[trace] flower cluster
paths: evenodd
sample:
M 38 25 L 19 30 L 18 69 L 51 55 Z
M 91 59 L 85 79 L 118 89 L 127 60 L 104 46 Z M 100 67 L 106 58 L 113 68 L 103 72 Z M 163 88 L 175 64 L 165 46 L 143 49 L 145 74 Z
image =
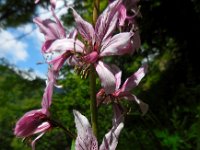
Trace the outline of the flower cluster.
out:
M 41 109 L 29 111 L 17 122 L 14 133 L 17 137 L 27 138 L 32 136 L 32 135 L 40 133 L 32 142 L 32 148 L 35 149 L 35 142 L 46 132 L 56 126 L 50 118 L 50 113 L 49 109 L 51 105 L 53 90 L 61 68 L 66 64 L 73 66 L 80 72 L 83 77 L 86 77 L 91 66 L 94 66 L 102 87 L 96 95 L 97 105 L 104 104 L 109 104 L 113 105 L 113 127 L 105 136 L 103 141 L 99 148 L 101 150 L 115 149 L 118 142 L 118 137 L 123 127 L 124 113 L 120 101 L 123 100 L 134 101 L 139 105 L 143 114 L 147 113 L 148 106 L 131 93 L 131 90 L 136 87 L 145 75 L 147 71 L 147 65 L 144 64 L 121 85 L 121 80 L 122 72 L 115 64 L 107 64 L 104 62 L 104 58 L 110 56 L 121 56 L 127 54 L 133 54 L 135 50 L 140 47 L 140 39 L 135 18 L 139 14 L 139 10 L 137 6 L 137 0 L 131 1 L 132 6 L 128 5 L 128 0 L 123 1 L 121 0 L 110 0 L 108 6 L 98 18 L 94 26 L 85 20 L 71 7 L 76 25 L 76 27 L 68 36 L 62 24 L 55 13 L 56 4 L 56 0 L 50 0 L 51 6 L 51 10 L 54 20 L 48 19 L 43 20 L 37 17 L 33 20 L 38 26 L 42 34 L 44 34 L 45 40 L 42 46 L 41 51 L 44 56 L 51 55 L 51 59 L 46 60 L 49 66 L 48 77 L 41 104 Z M 92 131 L 90 124 L 86 117 L 74 110 L 75 121 L 78 132 L 75 149 L 91 150 L 98 150 L 98 143 L 96 138 Z M 81 40 L 77 38 L 78 33 L 81 37 Z M 34 1 L 38 4 L 39 0 Z

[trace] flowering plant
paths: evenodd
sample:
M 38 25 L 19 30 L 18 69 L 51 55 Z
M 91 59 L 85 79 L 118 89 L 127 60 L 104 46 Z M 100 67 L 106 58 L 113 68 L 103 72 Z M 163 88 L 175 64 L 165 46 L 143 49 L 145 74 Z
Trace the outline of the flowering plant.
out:
M 50 109 L 52 102 L 52 97 L 54 86 L 57 86 L 57 82 L 60 70 L 62 66 L 67 64 L 75 67 L 80 73 L 81 77 L 86 78 L 89 74 L 91 89 L 91 119 L 92 127 L 86 117 L 76 110 L 73 111 L 77 130 L 77 136 L 67 130 L 66 132 L 73 138 L 76 138 L 75 149 L 80 150 L 114 150 L 117 145 L 119 135 L 124 125 L 124 115 L 126 114 L 120 101 L 125 100 L 136 102 L 144 115 L 148 109 L 148 105 L 140 100 L 134 95 L 131 93 L 131 89 L 136 87 L 145 75 L 147 71 L 147 65 L 143 64 L 135 73 L 128 78 L 120 88 L 122 72 L 116 65 L 105 63 L 104 58 L 110 56 L 121 56 L 127 54 L 132 55 L 134 51 L 140 47 L 140 39 L 137 25 L 135 20 L 135 16 L 139 15 L 139 11 L 136 0 L 131 1 L 132 7 L 128 5 L 127 0 L 118 0 L 110 1 L 107 7 L 98 18 L 97 14 L 99 7 L 99 0 L 94 0 L 93 25 L 86 21 L 72 8 L 74 19 L 77 27 L 68 35 L 66 35 L 65 29 L 55 13 L 56 4 L 56 0 L 51 0 L 51 10 L 54 20 L 49 19 L 43 20 L 38 17 L 33 20 L 38 26 L 40 30 L 44 35 L 45 41 L 42 46 L 41 51 L 44 56 L 48 55 L 52 55 L 52 57 L 46 61 L 49 66 L 48 71 L 48 77 L 41 104 L 41 109 L 30 111 L 20 118 L 16 125 L 14 133 L 17 137 L 26 138 L 32 137 L 35 134 L 41 133 L 32 141 L 32 149 L 35 149 L 35 142 L 45 133 L 57 126 L 63 128 L 58 123 L 51 119 L 51 114 Z M 101 145 L 98 147 L 97 134 L 97 108 L 101 106 L 102 102 L 104 104 L 113 106 L 113 126 L 109 132 L 105 136 Z M 96 94 L 96 72 L 100 80 L 102 88 Z M 34 1 L 38 4 L 39 0 Z

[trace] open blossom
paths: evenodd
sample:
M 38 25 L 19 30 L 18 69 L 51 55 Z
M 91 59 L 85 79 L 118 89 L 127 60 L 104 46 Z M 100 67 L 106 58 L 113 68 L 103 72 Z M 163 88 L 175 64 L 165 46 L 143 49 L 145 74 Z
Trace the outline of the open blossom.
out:
M 118 124 L 113 124 L 113 126 L 112 128 L 105 136 L 102 143 L 98 149 L 98 144 L 97 140 L 92 131 L 92 129 L 88 119 L 79 112 L 75 110 L 73 111 L 75 118 L 75 122 L 78 136 L 77 136 L 75 144 L 75 149 L 78 150 L 115 150 L 117 146 L 120 133 L 124 126 L 123 122 L 122 122 L 121 118 L 117 118 L 119 119 L 116 123 Z
M 118 0 L 114 2 L 109 4 L 108 6 L 104 11 L 98 18 L 96 24 L 94 28 L 93 27 L 90 23 L 82 19 L 82 18 L 74 9 L 73 12 L 74 16 L 77 27 L 77 29 L 81 35 L 87 42 L 87 46 L 85 49 L 83 59 L 84 62 L 90 64 L 94 64 L 94 65 L 99 76 L 101 80 L 102 86 L 106 89 L 106 93 L 108 94 L 114 92 L 113 90 L 112 90 L 115 84 L 115 80 L 112 80 L 114 76 L 110 70 L 109 66 L 102 61 L 101 60 L 103 57 L 117 55 L 132 54 L 135 50 L 131 48 L 133 43 L 131 41 L 131 37 L 135 34 L 132 32 L 125 32 L 119 33 L 113 36 L 114 35 L 112 35 L 116 28 L 117 23 L 119 18 L 119 13 L 118 9 L 121 7 L 122 1 Z
M 118 20 L 119 15 L 118 10 L 121 4 L 121 0 L 117 0 L 117 1 L 110 4 L 98 18 L 96 23 L 95 28 L 88 22 L 82 19 L 82 18 L 74 9 L 73 12 L 77 27 L 77 29 L 81 35 L 88 43 L 89 45 L 87 50 L 86 48 L 86 53 L 88 53 L 85 58 L 87 62 L 93 63 L 95 62 L 102 57 L 107 56 L 117 55 L 121 55 L 133 53 L 132 49 L 130 49 L 130 44 L 131 46 L 130 39 L 134 33 L 130 32 L 124 32 L 117 34 L 113 36 L 112 35 L 116 28 L 116 24 Z
M 144 65 L 140 68 L 132 75 L 128 78 L 126 80 L 120 89 L 121 81 L 121 76 L 122 74 L 118 67 L 117 67 L 113 65 L 111 69 L 113 72 L 113 73 L 115 76 L 116 81 L 114 92 L 110 94 L 106 94 L 106 93 L 105 89 L 100 89 L 100 90 L 97 94 L 97 103 L 98 105 L 103 102 L 104 103 L 108 103 L 112 101 L 115 102 L 121 101 L 119 100 L 124 99 L 131 101 L 135 101 L 140 107 L 143 114 L 145 114 L 146 113 L 148 109 L 148 105 L 143 102 L 130 92 L 132 89 L 136 87 L 144 76 L 147 71 L 147 65 Z
M 57 57 L 48 62 L 53 65 L 54 70 L 59 70 L 68 58 L 72 58 L 81 64 L 94 64 L 97 72 L 101 80 L 102 85 L 106 90 L 107 95 L 115 91 L 112 90 L 115 84 L 115 80 L 111 80 L 114 76 L 110 70 L 108 65 L 101 61 L 102 58 L 108 56 L 117 55 L 132 54 L 134 51 L 133 47 L 134 43 L 131 42 L 131 37 L 135 34 L 132 32 L 124 32 L 117 34 L 113 36 L 112 35 L 116 27 L 119 15 L 119 11 L 117 10 L 121 7 L 122 1 L 118 0 L 109 5 L 104 12 L 100 15 L 94 28 L 90 23 L 82 19 L 74 9 L 73 12 L 76 23 L 78 31 L 81 35 L 87 42 L 87 47 L 82 42 L 77 39 L 68 37 L 68 38 L 53 37 L 56 40 L 50 40 L 50 45 L 46 41 L 44 53 L 60 53 Z M 52 34 L 48 33 L 54 33 L 55 28 L 47 27 L 48 35 L 42 29 L 40 24 L 41 31 L 45 34 L 49 36 L 46 37 L 52 37 Z M 77 53 L 79 53 L 78 58 L 76 56 Z M 61 23 L 56 23 L 59 24 Z M 81 59 L 80 57 L 81 54 Z
M 110 4 L 104 12 L 100 15 L 94 28 L 90 23 L 82 19 L 74 9 L 73 12 L 76 23 L 78 32 L 80 33 L 83 38 L 87 41 L 86 45 L 77 39 L 69 37 L 65 38 L 58 38 L 51 43 L 47 50 L 46 48 L 44 53 L 60 53 L 56 58 L 52 59 L 49 63 L 53 65 L 54 70 L 59 70 L 68 58 L 72 58 L 81 64 L 94 64 L 97 72 L 101 80 L 102 84 L 106 90 L 107 93 L 112 93 L 113 91 L 109 90 L 115 85 L 115 80 L 109 80 L 110 76 L 114 76 L 113 75 L 109 68 L 101 59 L 106 56 L 118 55 L 122 55 L 135 52 L 130 48 L 132 44 L 130 40 L 134 33 L 130 32 L 125 32 L 117 34 L 113 36 L 112 35 L 116 27 L 116 22 L 117 24 L 119 14 L 118 9 L 123 1 L 119 0 Z M 106 77 L 108 82 L 104 83 Z M 48 31 L 53 29 L 48 27 Z M 78 57 L 76 57 L 76 54 L 79 54 Z M 103 71 L 106 74 L 102 74 Z

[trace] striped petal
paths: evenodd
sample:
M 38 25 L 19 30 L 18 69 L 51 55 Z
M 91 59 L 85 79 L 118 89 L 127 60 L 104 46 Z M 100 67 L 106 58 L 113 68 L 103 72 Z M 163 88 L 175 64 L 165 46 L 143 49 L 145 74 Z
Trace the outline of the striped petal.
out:
M 75 144 L 75 149 L 78 150 L 98 150 L 98 144 L 96 138 L 93 133 L 92 130 L 91 126 L 87 118 L 84 116 L 79 112 L 75 110 L 73 110 L 73 113 L 75 117 L 75 122 L 78 136 L 77 136 Z
M 129 91 L 138 85 L 139 83 L 145 75 L 147 71 L 147 64 L 145 64 L 136 71 L 138 72 L 136 72 L 131 76 L 128 78 L 127 79 L 124 83 L 121 89 L 119 90 L 122 92 Z
M 53 42 L 49 48 L 46 52 L 58 52 L 62 53 L 68 51 L 74 52 L 83 53 L 84 49 L 84 44 L 80 41 L 79 40 L 64 38 L 66 39 L 59 39 Z
M 54 21 L 50 19 L 42 20 L 41 19 L 37 17 L 38 18 L 34 18 L 33 20 L 38 26 L 42 34 L 43 33 L 44 35 L 46 40 L 53 40 L 63 38 L 66 36 L 65 33 L 64 29 L 61 24 L 59 20 L 58 19 L 56 20 L 57 22 Z
M 121 2 L 122 4 L 122 0 L 118 0 L 114 1 L 115 2 L 109 4 L 108 6 L 104 11 L 99 17 L 96 23 L 95 27 L 95 31 L 96 35 L 95 36 L 96 42 L 100 43 L 106 41 L 107 37 L 108 39 L 109 37 L 115 29 L 116 28 L 116 24 L 118 19 L 118 13 L 119 15 L 118 10 L 119 9 Z
M 111 64 L 111 68 L 116 80 L 116 89 L 114 90 L 118 90 L 121 84 L 121 80 L 122 72 L 120 69 L 120 68 L 113 64 L 112 66 Z
M 93 27 L 90 23 L 86 21 L 73 9 L 71 10 L 73 10 L 73 14 L 74 16 L 77 28 L 77 29 L 82 36 L 84 38 L 89 41 L 93 41 L 92 40 L 94 34 L 94 30 Z
M 100 51 L 101 51 L 100 55 L 101 57 L 105 56 L 118 55 L 125 55 L 123 54 L 133 53 L 132 49 L 130 49 L 131 40 L 130 39 L 133 35 L 133 33 L 129 32 L 123 32 L 125 33 L 121 33 L 117 34 L 111 38 L 109 42 L 105 45 L 103 45 Z
M 122 123 L 120 123 L 116 126 L 113 126 L 113 127 L 105 136 L 101 145 L 100 146 L 99 150 L 115 150 L 117 146 L 118 142 L 118 140 L 120 133 L 124 126 L 124 123 L 120 122 Z
M 112 69 L 106 64 L 101 61 L 98 61 L 97 65 L 96 63 L 96 68 L 97 74 L 98 74 L 101 81 L 101 84 L 104 89 L 105 89 L 105 93 L 108 94 L 110 94 L 114 92 L 116 87 L 116 82 L 115 84 L 116 80 L 114 74 L 112 73 Z
M 21 137 L 22 138 L 30 136 L 37 133 L 45 131 L 48 128 L 39 128 L 39 127 L 44 121 L 45 120 L 47 119 L 47 115 L 43 113 L 43 109 L 39 109 L 37 110 L 33 110 L 28 112 L 21 117 L 16 124 L 14 131 L 14 133 L 17 137 Z

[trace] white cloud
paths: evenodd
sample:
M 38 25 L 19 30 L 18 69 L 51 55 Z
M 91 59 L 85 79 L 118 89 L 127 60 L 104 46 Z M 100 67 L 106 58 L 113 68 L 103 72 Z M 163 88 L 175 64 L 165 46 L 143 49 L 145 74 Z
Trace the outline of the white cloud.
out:
M 21 41 L 19 41 L 16 39 L 15 38 L 10 32 L 3 30 L 0 33 L 0 57 L 6 57 L 10 62 L 15 63 L 19 61 L 26 61 L 28 57 L 28 54 L 26 50 L 28 46 L 27 44 Z
M 33 26 L 32 24 L 28 24 L 20 26 L 16 29 L 19 31 L 24 33 L 28 33 L 26 34 L 30 33 L 30 34 L 34 31 Z
M 33 22 L 31 23 L 20 26 L 17 28 L 16 27 L 16 31 L 17 31 L 19 36 L 22 35 L 24 35 L 28 37 L 28 38 L 32 38 L 32 40 L 36 41 L 39 47 L 41 46 L 41 44 L 44 40 L 44 35 L 40 32 L 38 27 Z
M 42 43 L 44 40 L 44 35 L 40 32 L 39 28 L 37 28 L 34 33 L 35 37 L 36 39 L 37 37 L 38 42 Z

